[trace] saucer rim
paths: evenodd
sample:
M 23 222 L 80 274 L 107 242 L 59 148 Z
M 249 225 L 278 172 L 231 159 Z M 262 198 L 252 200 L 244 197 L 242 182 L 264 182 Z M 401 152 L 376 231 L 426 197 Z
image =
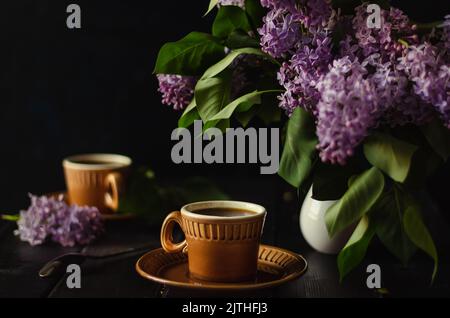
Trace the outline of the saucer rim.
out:
M 180 282 L 159 277 L 148 273 L 143 270 L 140 265 L 141 261 L 149 254 L 158 250 L 163 250 L 163 248 L 157 248 L 147 252 L 139 258 L 135 264 L 135 269 L 139 275 L 148 280 L 167 286 L 187 289 L 208 290 L 254 290 L 275 287 L 296 279 L 305 274 L 308 268 L 308 263 L 306 259 L 303 255 L 293 252 L 289 250 L 265 244 L 260 244 L 260 248 L 265 247 L 275 249 L 289 254 L 295 257 L 299 262 L 303 262 L 304 266 L 302 270 L 297 272 L 292 273 L 282 278 L 267 282 L 259 283 L 221 283 L 205 282 L 205 284 Z M 271 262 L 263 261 L 258 259 L 258 263 L 271 264 Z

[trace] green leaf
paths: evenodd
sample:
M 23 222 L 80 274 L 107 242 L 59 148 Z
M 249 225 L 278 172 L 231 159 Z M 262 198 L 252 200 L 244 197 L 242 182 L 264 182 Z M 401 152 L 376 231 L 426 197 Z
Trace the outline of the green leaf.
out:
M 370 163 L 384 172 L 397 182 L 404 182 L 408 175 L 410 168 L 413 155 L 418 148 L 417 146 L 403 141 L 391 136 L 391 135 L 380 133 L 376 133 L 368 137 L 364 143 L 364 153 L 367 159 Z
M 220 0 L 210 0 L 209 7 L 208 5 L 208 9 L 205 13 L 204 16 L 205 16 L 210 12 L 216 7 L 217 7 L 217 5 L 219 1 Z
M 182 205 L 193 202 L 213 200 L 230 200 L 230 197 L 220 189 L 217 185 L 213 183 L 209 180 L 203 177 L 191 177 L 178 186 L 176 190 L 182 199 L 183 200 Z
M 205 123 L 210 120 L 218 113 L 229 103 L 230 85 L 230 79 L 225 75 L 211 78 L 200 79 L 197 84 L 195 88 L 195 94 L 194 92 L 198 112 L 201 118 Z
M 403 192 L 394 186 L 391 191 L 382 195 L 377 205 L 376 211 L 374 211 L 372 219 L 373 219 L 376 225 L 376 233 L 380 240 L 387 248 L 395 256 L 405 265 L 407 264 L 412 255 L 417 251 L 415 246 L 408 237 L 403 226 L 403 217 L 407 201 Z
M 250 31 L 251 27 L 246 14 L 244 10 L 239 7 L 235 6 L 221 6 L 212 26 L 212 35 L 221 38 L 227 38 L 233 31 L 237 30 Z
M 344 247 L 339 254 L 337 258 L 338 267 L 340 275 L 340 281 L 363 260 L 370 242 L 375 233 L 373 224 L 372 223 L 367 215 L 364 215 L 359 222 L 352 235 Z
M 203 127 L 203 131 L 206 135 L 208 129 L 213 127 L 217 128 L 223 132 L 221 133 L 225 133 L 227 128 L 231 127 L 230 126 L 230 120 L 228 119 L 223 119 L 225 120 L 220 120 L 210 121 L 206 122 Z
M 336 165 L 319 162 L 315 169 L 313 177 L 312 198 L 319 201 L 336 200 L 340 199 L 347 190 L 349 182 L 349 178 L 356 174 L 361 172 L 353 158 L 344 166 Z
M 201 78 L 202 79 L 210 78 L 215 76 L 217 75 L 226 69 L 233 61 L 236 57 L 242 54 L 253 54 L 257 55 L 266 56 L 267 55 L 260 50 L 261 49 L 251 48 L 240 48 L 242 49 L 237 49 L 232 51 L 228 54 L 221 60 L 207 69 Z
M 436 153 L 445 161 L 449 158 L 450 154 L 450 131 L 445 127 L 442 124 L 439 120 L 436 119 L 431 122 L 427 124 L 420 127 L 423 133 L 429 144 Z
M 266 15 L 267 11 L 261 5 L 260 0 L 245 0 L 245 9 L 249 17 L 254 29 L 256 29 L 262 26 L 263 17 Z
M 404 183 L 404 185 L 411 189 L 419 189 L 424 187 L 429 176 L 433 175 L 444 162 L 438 154 L 433 151 L 429 145 L 425 145 L 420 147 L 414 154 L 412 160 L 409 173 L 407 178 Z
M 281 118 L 282 113 L 280 108 L 279 107 L 275 107 L 273 106 L 277 104 L 274 100 L 265 98 L 267 96 L 262 96 L 262 104 L 257 113 L 257 116 L 262 120 L 265 125 L 269 125 L 274 122 L 278 122 L 282 119 Z
M 377 201 L 384 189 L 384 176 L 376 167 L 372 167 L 352 180 L 353 181 L 341 199 L 332 205 L 327 211 L 325 217 L 326 224 L 330 237 L 343 230 L 360 219 L 363 215 L 367 213 Z
M 249 110 L 253 105 L 261 103 L 261 94 L 275 93 L 280 91 L 278 90 L 268 90 L 266 91 L 255 91 L 241 96 L 233 101 L 227 105 L 218 113 L 209 120 L 218 120 L 230 118 L 234 111 L 241 112 L 245 112 Z
M 145 167 L 140 167 L 140 168 L 132 172 L 127 185 L 125 193 L 120 196 L 118 212 L 121 213 L 132 213 L 144 218 L 150 223 L 157 224 L 163 220 L 165 212 L 163 201 L 159 193 L 159 189 L 153 171 Z
M 411 205 L 407 207 L 405 213 L 403 217 L 403 222 L 406 233 L 412 242 L 419 248 L 429 255 L 434 261 L 434 268 L 432 276 L 432 280 L 433 282 L 438 269 L 438 258 L 437 251 L 432 238 L 428 230 L 423 222 L 417 205 Z
M 260 43 L 257 39 L 250 36 L 246 33 L 242 31 L 238 30 L 234 30 L 236 31 L 231 32 L 227 39 L 226 44 L 227 47 L 231 49 L 236 49 L 249 47 L 254 48 L 258 48 L 260 47 Z
M 179 119 L 178 122 L 178 127 L 181 128 L 186 128 L 193 124 L 194 120 L 200 119 L 200 117 L 196 108 L 196 104 L 195 99 L 194 97 L 188 106 L 187 106 L 182 115 Z
M 343 167 L 340 166 L 318 163 L 313 176 L 312 198 L 319 201 L 336 200 L 340 199 L 347 189 L 348 176 L 343 173 Z
M 317 138 L 315 132 L 315 125 L 313 116 L 301 108 L 297 108 L 291 116 L 288 122 L 286 136 L 278 173 L 282 178 L 295 187 L 300 187 L 310 174 L 314 164 L 317 159 L 317 150 L 316 152 Z
M 213 200 L 226 200 L 230 198 L 215 184 L 206 178 L 200 177 L 193 177 L 185 179 L 176 185 L 166 186 L 159 183 L 153 171 L 146 167 L 140 167 L 131 173 L 127 183 L 126 192 L 121 195 L 119 202 L 119 208 L 118 213 L 132 213 L 142 218 L 151 224 L 160 226 L 169 211 L 178 209 L 183 205 L 190 202 Z
M 157 59 L 155 67 L 153 72 L 157 74 L 169 74 L 192 75 L 201 75 L 209 65 L 213 64 L 220 60 L 225 55 L 224 50 L 224 46 L 215 38 L 209 34 L 197 32 L 192 32 L 179 41 L 166 43 L 160 50 Z
M 258 111 L 259 106 L 255 106 L 257 107 L 251 107 L 248 111 L 242 112 L 236 112 L 235 111 L 234 116 L 243 127 L 246 127 L 250 121 L 254 118 Z

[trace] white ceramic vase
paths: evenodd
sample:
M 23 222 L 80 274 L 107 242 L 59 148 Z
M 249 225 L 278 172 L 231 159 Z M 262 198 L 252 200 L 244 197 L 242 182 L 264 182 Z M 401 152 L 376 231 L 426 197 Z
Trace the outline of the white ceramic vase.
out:
M 355 227 L 353 226 L 337 234 L 332 238 L 330 239 L 325 223 L 325 213 L 330 206 L 337 201 L 319 201 L 312 198 L 312 186 L 308 192 L 303 202 L 300 212 L 299 220 L 301 232 L 303 236 L 309 245 L 316 250 L 322 253 L 329 254 L 338 254 L 345 245 L 350 237 Z

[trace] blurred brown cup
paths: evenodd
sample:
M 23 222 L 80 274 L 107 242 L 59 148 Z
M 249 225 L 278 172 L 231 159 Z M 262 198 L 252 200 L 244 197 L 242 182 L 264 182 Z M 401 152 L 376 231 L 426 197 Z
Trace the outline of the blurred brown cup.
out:
M 63 165 L 68 197 L 68 201 L 72 204 L 93 206 L 97 207 L 102 214 L 112 214 L 119 208 L 119 197 L 124 188 L 124 182 L 128 175 L 132 160 L 128 157 L 116 154 L 81 154 L 68 157 L 63 160 Z

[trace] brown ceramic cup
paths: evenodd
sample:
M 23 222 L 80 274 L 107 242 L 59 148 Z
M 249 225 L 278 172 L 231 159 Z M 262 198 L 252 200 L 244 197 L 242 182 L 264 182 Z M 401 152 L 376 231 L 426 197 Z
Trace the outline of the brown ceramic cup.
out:
M 182 207 L 180 211 L 176 211 L 169 214 L 164 221 L 161 232 L 161 244 L 165 251 L 169 253 L 185 252 L 188 256 L 189 273 L 191 278 L 214 282 L 235 282 L 250 281 L 255 278 L 257 270 L 257 263 L 260 240 L 266 213 L 265 208 L 257 204 L 235 201 L 206 201 L 188 204 Z M 173 242 L 173 228 L 176 223 L 180 226 L 185 236 L 185 240 L 178 243 Z
M 125 156 L 114 154 L 84 154 L 80 155 L 75 155 L 64 159 L 63 164 L 68 197 L 71 204 L 94 206 L 98 208 L 101 213 L 106 214 L 114 213 L 118 209 L 119 203 L 119 196 L 124 187 L 124 181 L 127 176 L 129 168 L 132 164 L 132 160 Z

